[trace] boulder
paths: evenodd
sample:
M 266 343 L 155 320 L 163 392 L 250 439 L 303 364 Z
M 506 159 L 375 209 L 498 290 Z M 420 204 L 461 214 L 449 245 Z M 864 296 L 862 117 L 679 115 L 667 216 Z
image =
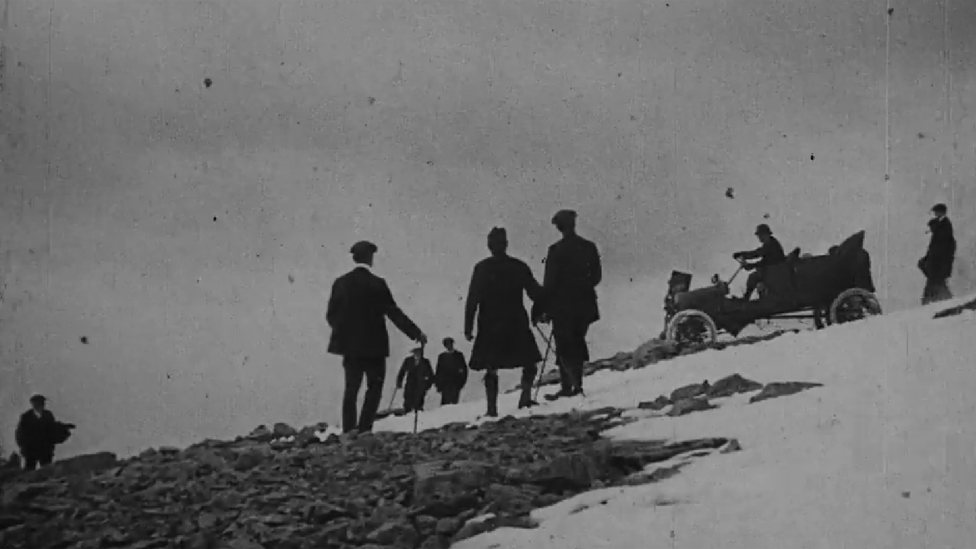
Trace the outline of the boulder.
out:
M 675 402 L 681 400 L 693 398 L 707 394 L 710 388 L 709 382 L 706 380 L 699 384 L 692 384 L 681 387 L 673 391 L 670 396 L 670 401 Z
M 769 399 L 794 394 L 812 388 L 824 386 L 822 384 L 813 382 L 774 382 L 764 386 L 760 393 L 750 398 L 749 402 L 754 403 Z
M 744 393 L 758 390 L 762 388 L 762 384 L 752 380 L 747 379 L 736 373 L 716 381 L 708 390 L 706 394 L 710 399 L 726 397 L 739 393 Z
M 694 412 L 707 410 L 717 407 L 711 404 L 710 404 L 707 398 L 686 398 L 675 401 L 667 415 L 673 417 L 686 415 Z
M 662 410 L 673 403 L 671 401 L 668 397 L 662 395 L 653 401 L 646 401 L 638 403 L 638 408 L 640 409 L 656 411 Z

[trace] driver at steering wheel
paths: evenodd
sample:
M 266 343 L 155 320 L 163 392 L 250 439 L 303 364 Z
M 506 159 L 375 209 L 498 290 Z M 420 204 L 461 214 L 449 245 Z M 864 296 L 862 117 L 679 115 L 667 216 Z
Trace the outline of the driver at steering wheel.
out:
M 759 224 L 756 229 L 755 234 L 762 244 L 759 248 L 751 251 L 741 251 L 733 254 L 733 258 L 740 262 L 744 269 L 752 271 L 747 278 L 746 288 L 743 300 L 748 301 L 765 274 L 766 267 L 784 262 L 786 258 L 780 242 L 774 237 L 770 228 L 767 224 Z M 745 263 L 750 259 L 760 259 L 753 263 Z

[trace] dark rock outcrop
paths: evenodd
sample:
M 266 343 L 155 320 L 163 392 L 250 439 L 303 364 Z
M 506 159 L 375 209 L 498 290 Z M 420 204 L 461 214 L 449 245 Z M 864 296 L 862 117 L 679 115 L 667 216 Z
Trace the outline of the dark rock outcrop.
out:
M 824 386 L 820 383 L 804 382 L 774 382 L 765 385 L 760 393 L 750 398 L 749 402 L 752 403 L 797 393 L 812 388 Z
M 747 379 L 736 373 L 721 379 L 717 381 L 710 387 L 706 393 L 709 399 L 727 397 L 739 393 L 744 393 L 762 389 L 763 385 L 755 381 Z
M 627 421 L 621 409 L 608 409 L 519 419 L 509 417 L 476 428 L 460 423 L 416 434 L 380 432 L 363 435 L 330 436 L 326 441 L 301 436 L 303 432 L 279 424 L 233 441 L 208 440 L 185 449 L 160 448 L 120 462 L 106 456 L 76 460 L 75 465 L 55 467 L 17 477 L 4 484 L 0 498 L 0 547 L 18 549 L 127 547 L 141 549 L 168 548 L 288 549 L 361 547 L 446 548 L 454 541 L 499 527 L 535 528 L 529 512 L 589 489 L 654 482 L 678 473 L 681 464 L 645 473 L 644 466 L 703 450 L 727 447 L 729 439 L 708 439 L 668 444 L 664 441 L 607 441 L 599 433 Z

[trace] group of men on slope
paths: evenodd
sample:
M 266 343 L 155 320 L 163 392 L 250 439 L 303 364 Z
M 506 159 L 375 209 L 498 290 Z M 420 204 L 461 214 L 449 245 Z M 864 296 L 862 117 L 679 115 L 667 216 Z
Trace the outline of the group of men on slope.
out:
M 474 340 L 470 369 L 484 372 L 489 416 L 497 418 L 498 370 L 522 369 L 520 408 L 535 406 L 530 393 L 542 357 L 530 327 L 530 318 L 524 307 L 523 293 L 533 301 L 531 323 L 551 323 L 561 383 L 560 391 L 546 397 L 551 400 L 582 394 L 583 365 L 590 358 L 585 336 L 590 326 L 600 318 L 595 289 L 603 277 L 597 245 L 575 233 L 576 212 L 565 209 L 551 219 L 563 238 L 548 249 L 543 283 L 539 285 L 527 264 L 507 254 L 508 241 L 505 228 L 493 228 L 488 236 L 489 257 L 475 264 L 465 307 L 464 332 L 468 341 Z M 332 329 L 328 351 L 343 357 L 345 392 L 343 400 L 343 431 L 371 431 L 379 407 L 389 353 L 388 318 L 411 339 L 426 345 L 426 335 L 399 309 L 386 282 L 371 272 L 377 245 L 362 240 L 350 249 L 357 267 L 334 282 L 325 318 Z M 454 339 L 444 338 L 445 352 L 439 354 L 437 372 L 433 372 L 420 347 L 405 360 L 396 379 L 399 388 L 406 379 L 404 394 L 406 411 L 423 410 L 425 392 L 433 385 L 442 394 L 442 405 L 456 404 L 468 377 L 464 356 L 454 348 Z M 930 211 L 928 250 L 917 264 L 926 279 L 922 305 L 952 298 L 947 282 L 952 273 L 957 245 L 945 204 L 936 204 Z M 16 439 L 27 470 L 52 463 L 55 446 L 66 441 L 75 425 L 57 421 L 45 405 L 45 396 L 33 395 L 30 410 L 21 415 L 16 430 Z M 762 280 L 765 268 L 786 260 L 783 248 L 767 224 L 760 224 L 755 233 L 762 245 L 756 249 L 732 254 L 750 273 L 742 299 L 749 300 Z M 367 387 L 361 412 L 357 415 L 357 398 L 365 377 Z
M 469 368 L 484 372 L 488 417 L 497 417 L 498 370 L 522 369 L 520 408 L 535 406 L 530 392 L 542 357 L 529 324 L 550 323 L 562 388 L 546 398 L 552 400 L 582 394 L 583 366 L 590 358 L 585 336 L 590 326 L 601 318 L 595 289 L 602 280 L 602 267 L 596 244 L 576 234 L 576 212 L 562 209 L 551 219 L 563 238 L 548 249 L 543 283 L 539 285 L 527 263 L 508 255 L 507 233 L 504 228 L 494 227 L 486 238 L 490 256 L 475 265 L 465 306 L 464 331 L 467 341 L 474 341 Z M 351 249 L 357 268 L 336 280 L 329 301 L 327 319 L 332 329 L 329 352 L 342 356 L 347 377 L 343 406 L 343 430 L 371 431 L 381 396 L 389 345 L 384 319 L 389 318 L 404 334 L 423 345 L 427 336 L 398 308 L 385 281 L 370 272 L 377 246 L 364 240 Z M 930 231 L 932 235 L 926 255 L 917 263 L 926 278 L 922 304 L 952 298 L 947 285 L 952 269 L 956 245 L 945 204 L 936 204 L 931 210 Z M 460 353 L 453 349 L 453 341 L 448 338 L 438 364 L 448 354 L 453 365 L 442 368 L 455 376 L 450 383 L 432 372 L 419 347 L 404 363 L 396 383 L 399 388 L 405 376 L 409 382 L 404 395 L 407 411 L 423 408 L 423 395 L 431 384 L 442 392 L 444 404 L 456 403 L 459 390 L 467 376 Z M 750 300 L 768 267 L 787 260 L 782 246 L 767 224 L 759 224 L 755 233 L 761 244 L 757 249 L 732 254 L 750 272 L 742 300 Z M 368 384 L 361 413 L 357 416 L 356 399 L 364 376 Z M 531 319 L 525 310 L 524 294 L 533 301 Z
M 498 371 L 508 369 L 522 369 L 520 408 L 535 406 L 530 393 L 542 357 L 529 323 L 551 323 L 556 362 L 560 372 L 561 389 L 547 398 L 551 400 L 582 394 L 583 364 L 590 359 L 586 338 L 589 327 L 600 318 L 595 288 L 602 280 L 602 268 L 596 244 L 576 234 L 576 212 L 562 209 L 551 220 L 563 238 L 548 249 L 543 281 L 540 285 L 526 263 L 508 255 L 507 230 L 495 226 L 486 238 L 490 256 L 475 265 L 465 305 L 464 336 L 473 343 L 469 369 L 484 372 L 488 417 L 498 417 Z M 371 432 L 380 403 L 390 348 L 386 318 L 412 340 L 425 345 L 428 338 L 398 306 L 385 280 L 371 272 L 378 246 L 363 240 L 350 248 L 356 267 L 333 283 L 325 317 L 332 331 L 327 352 L 342 356 L 345 375 L 345 390 L 343 400 L 343 431 Z M 398 376 L 398 387 L 406 377 L 405 404 L 412 410 L 422 409 L 422 397 L 431 384 L 437 386 L 437 375 L 422 356 L 422 347 L 406 360 Z M 439 385 L 445 403 L 457 402 L 458 381 L 453 382 L 447 395 Z M 358 394 L 365 378 L 366 389 L 361 410 L 357 410 Z M 457 372 L 458 358 L 451 345 L 448 350 L 455 365 L 444 370 Z M 531 318 L 523 303 L 526 294 L 533 302 Z

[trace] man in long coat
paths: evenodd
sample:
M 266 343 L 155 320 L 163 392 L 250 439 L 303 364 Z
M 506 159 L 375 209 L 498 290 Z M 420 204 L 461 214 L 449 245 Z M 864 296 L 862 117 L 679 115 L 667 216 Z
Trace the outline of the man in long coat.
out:
M 477 336 L 470 356 L 470 369 L 477 371 L 487 371 L 484 380 L 487 399 L 487 416 L 497 418 L 498 370 L 522 368 L 521 393 L 519 408 L 530 407 L 536 404 L 531 398 L 531 390 L 537 371 L 537 364 L 542 358 L 530 326 L 529 317 L 524 304 L 524 294 L 534 301 L 540 300 L 542 290 L 526 263 L 507 254 L 508 241 L 505 229 L 496 227 L 488 234 L 488 247 L 492 256 L 477 263 L 471 279 L 465 309 L 465 336 L 471 342 L 477 316 Z
M 438 356 L 435 374 L 435 384 L 442 397 L 441 406 L 459 403 L 460 394 L 467 381 L 468 375 L 468 367 L 464 355 L 454 347 L 454 340 L 449 337 L 443 340 L 445 351 Z
M 411 356 L 407 357 L 402 364 L 396 379 L 396 388 L 403 388 L 404 412 L 423 411 L 427 392 L 433 384 L 434 378 L 434 373 L 429 360 L 423 356 L 423 349 L 418 347 L 413 350 Z
M 76 426 L 57 421 L 51 411 L 46 408 L 46 398 L 41 395 L 33 395 L 30 400 L 32 408 L 21 415 L 15 431 L 15 439 L 24 460 L 24 468 L 29 471 L 35 470 L 38 466 L 43 467 L 50 465 L 53 461 L 55 446 L 64 442 L 70 437 L 71 431 Z
M 956 243 L 952 224 L 947 215 L 947 207 L 943 204 L 937 204 L 931 209 L 932 219 L 927 223 L 931 234 L 930 241 L 926 255 L 919 261 L 918 265 L 926 279 L 922 300 L 923 305 L 952 298 L 947 282 L 952 273 L 956 248 Z
M 539 306 L 533 313 L 534 320 L 552 320 L 552 331 L 560 374 L 561 388 L 557 393 L 545 396 L 549 400 L 582 394 L 583 366 L 590 359 L 586 338 L 588 327 L 600 319 L 596 288 L 602 279 L 602 268 L 599 254 L 596 244 L 576 234 L 576 212 L 563 209 L 552 218 L 552 223 L 562 235 L 562 239 L 549 247 L 545 267 L 544 284 L 544 297 Z
M 360 241 L 350 249 L 357 267 L 334 282 L 328 304 L 326 319 L 332 330 L 328 348 L 329 353 L 342 356 L 345 375 L 345 389 L 343 401 L 343 432 L 358 430 L 362 432 L 371 431 L 380 403 L 390 349 L 386 322 L 387 318 L 411 340 L 426 344 L 426 336 L 398 307 L 385 280 L 371 272 L 377 247 L 370 242 Z M 367 385 L 361 412 L 357 421 L 357 397 L 365 376 Z

